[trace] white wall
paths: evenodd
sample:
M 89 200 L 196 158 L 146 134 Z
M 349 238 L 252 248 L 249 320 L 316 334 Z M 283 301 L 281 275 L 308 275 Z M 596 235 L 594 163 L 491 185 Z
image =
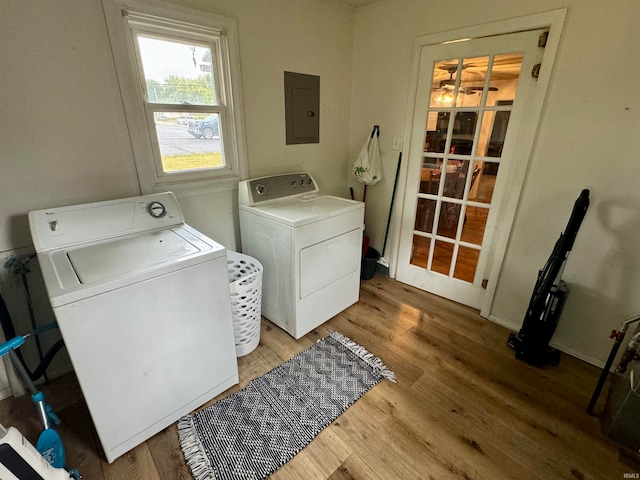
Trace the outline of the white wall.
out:
M 557 238 L 566 225 L 575 200 L 583 188 L 590 188 L 592 202 L 569 259 L 564 276 L 571 290 L 553 342 L 565 350 L 595 363 L 604 363 L 612 344 L 607 335 L 624 320 L 640 313 L 640 250 L 637 245 L 640 234 L 640 176 L 637 169 L 640 134 L 639 98 L 634 92 L 640 72 L 640 39 L 635 21 L 640 17 L 640 4 L 633 0 L 620 1 L 613 4 L 596 0 L 553 1 L 495 0 L 484 2 L 426 2 L 418 0 L 382 0 L 356 11 L 352 113 L 351 158 L 355 156 L 371 125 L 380 123 L 385 179 L 367 192 L 366 231 L 376 249 L 382 245 L 397 156 L 391 148 L 393 136 L 403 134 L 413 41 L 417 36 L 565 7 L 568 14 L 528 174 L 491 314 L 497 320 L 518 329 L 521 324 L 538 271 L 545 263 Z
M 60 205 L 102 200 L 139 194 L 139 187 L 128 138 L 101 7 L 99 1 L 35 1 L 1 0 L 0 8 L 0 150 L 0 252 L 31 245 L 26 214 L 30 210 Z

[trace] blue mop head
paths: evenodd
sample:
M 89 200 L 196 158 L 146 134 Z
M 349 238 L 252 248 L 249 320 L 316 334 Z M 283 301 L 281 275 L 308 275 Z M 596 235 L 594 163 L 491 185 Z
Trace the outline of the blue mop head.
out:
M 37 451 L 55 468 L 64 468 L 65 464 L 65 457 L 64 448 L 60 437 L 56 431 L 52 429 L 45 429 L 41 434 L 38 439 L 36 446 Z

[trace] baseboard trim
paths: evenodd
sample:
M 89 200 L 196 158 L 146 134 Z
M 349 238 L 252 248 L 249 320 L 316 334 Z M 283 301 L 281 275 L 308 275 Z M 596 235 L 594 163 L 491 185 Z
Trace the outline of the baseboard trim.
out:
M 0 392 L 0 400 L 2 400 L 10 397 L 13 395 L 12 390 L 9 386 L 8 388 L 1 389 Z
M 591 356 L 566 345 L 552 340 L 550 343 L 551 346 L 561 351 L 562 352 L 577 358 L 586 362 L 599 368 L 603 368 L 605 364 L 605 361 Z M 516 322 L 512 320 L 503 318 L 493 315 L 489 315 L 488 319 L 493 322 L 509 329 L 515 332 L 519 331 L 522 322 Z

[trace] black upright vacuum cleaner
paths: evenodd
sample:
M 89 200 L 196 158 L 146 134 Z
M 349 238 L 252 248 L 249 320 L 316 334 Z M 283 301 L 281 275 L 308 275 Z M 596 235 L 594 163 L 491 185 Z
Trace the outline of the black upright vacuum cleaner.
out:
M 548 345 L 555 331 L 564 304 L 569 291 L 565 283 L 561 278 L 568 256 L 573 246 L 577 233 L 584 218 L 589 205 L 589 189 L 584 189 L 576 201 L 570 218 L 566 228 L 557 241 L 549 258 L 543 268 L 538 272 L 538 276 L 522 326 L 519 332 L 510 334 L 507 343 L 510 347 L 514 348 L 516 357 L 541 368 L 547 364 L 556 365 L 559 360 L 559 352 Z

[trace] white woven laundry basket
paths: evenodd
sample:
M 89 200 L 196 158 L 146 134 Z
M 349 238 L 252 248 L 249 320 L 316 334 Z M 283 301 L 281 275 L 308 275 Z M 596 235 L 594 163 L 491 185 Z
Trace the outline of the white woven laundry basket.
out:
M 236 353 L 237 357 L 246 355 L 254 350 L 258 346 L 260 338 L 262 279 L 263 266 L 256 259 L 247 255 L 227 250 L 228 268 L 228 273 L 230 285 L 232 320 L 233 318 Z

